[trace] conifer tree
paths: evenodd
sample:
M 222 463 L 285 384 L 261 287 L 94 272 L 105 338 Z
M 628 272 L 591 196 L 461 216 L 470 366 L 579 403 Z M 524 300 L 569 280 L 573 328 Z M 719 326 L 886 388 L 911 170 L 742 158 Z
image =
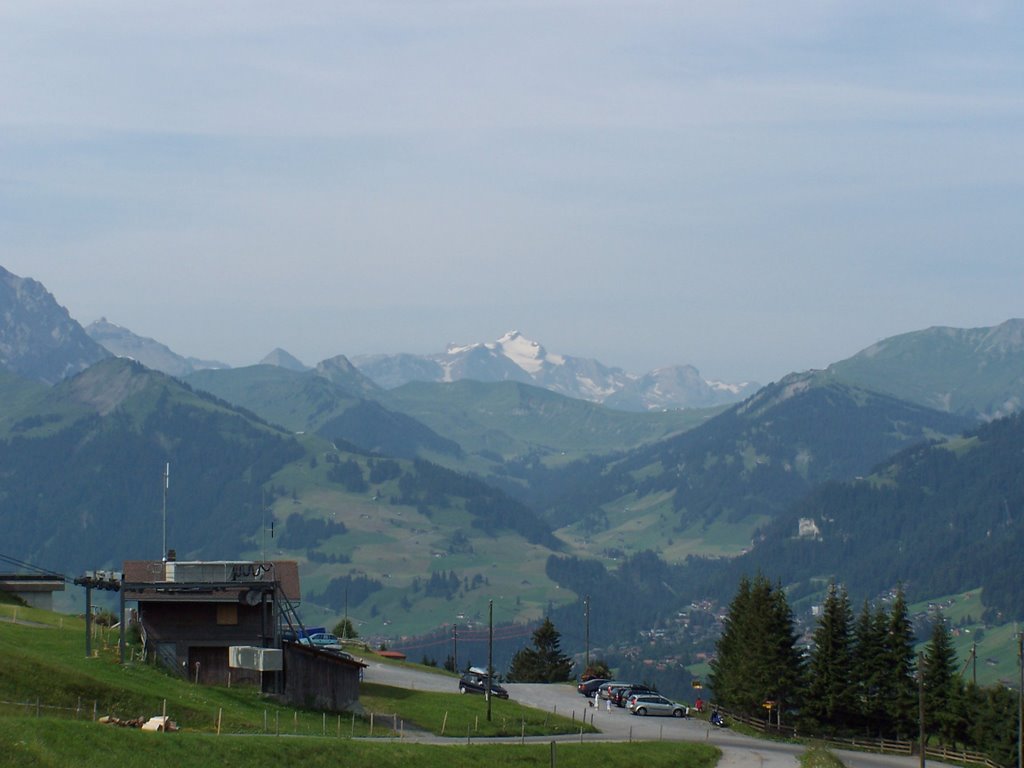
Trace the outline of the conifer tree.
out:
M 962 688 L 958 674 L 958 661 L 947 624 L 941 611 L 937 611 L 933 617 L 931 636 L 925 648 L 923 673 L 926 723 L 929 731 L 937 734 L 945 745 L 950 745 L 954 743 L 959 721 L 959 710 L 962 699 Z
M 914 647 L 915 637 L 902 587 L 898 587 L 890 612 L 885 653 L 885 662 L 888 673 L 885 679 L 884 697 L 888 718 L 887 733 L 899 738 L 916 732 L 918 699 L 917 684 L 915 676 L 916 662 Z
M 776 701 L 780 707 L 795 702 L 801 683 L 802 657 L 797 646 L 793 617 L 782 589 L 774 586 L 760 573 L 752 582 L 746 576 L 741 580 L 738 591 L 729 608 L 722 634 L 716 646 L 716 658 L 712 661 L 709 681 L 717 699 L 723 706 L 749 715 L 764 716 L 765 701 Z
M 572 659 L 560 651 L 560 635 L 549 618 L 545 618 L 544 622 L 534 632 L 532 637 L 534 648 L 524 647 L 513 656 L 507 679 L 516 682 L 562 682 L 570 679 L 573 663 Z
M 857 723 L 867 734 L 882 736 L 886 727 L 886 692 L 889 688 L 888 679 L 891 673 L 886 664 L 886 648 L 889 619 L 882 607 L 871 608 L 865 600 L 854 629 L 853 660 L 853 672 L 854 706 Z
M 854 712 L 853 679 L 853 621 L 847 591 L 833 582 L 829 587 L 818 624 L 813 635 L 814 644 L 808 671 L 808 685 L 804 702 L 804 709 L 807 715 L 815 720 L 821 729 L 832 733 L 846 729 L 852 724 Z

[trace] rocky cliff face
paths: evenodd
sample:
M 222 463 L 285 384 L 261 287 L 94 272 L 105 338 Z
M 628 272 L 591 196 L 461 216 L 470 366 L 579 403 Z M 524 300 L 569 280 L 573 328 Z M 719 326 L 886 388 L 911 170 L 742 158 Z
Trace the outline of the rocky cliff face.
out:
M 109 352 L 90 338 L 84 330 L 38 281 L 17 276 L 0 267 L 0 366 L 24 377 L 52 385 L 83 370 L 99 360 L 109 356 Z

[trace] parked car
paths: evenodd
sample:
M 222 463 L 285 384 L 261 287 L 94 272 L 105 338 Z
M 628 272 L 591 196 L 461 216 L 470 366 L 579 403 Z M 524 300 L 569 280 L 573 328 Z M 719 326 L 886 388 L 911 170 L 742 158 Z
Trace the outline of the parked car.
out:
M 613 689 L 612 701 L 619 707 L 625 707 L 629 699 L 632 695 L 647 694 L 656 694 L 657 691 L 646 685 L 638 684 L 622 688 Z
M 592 678 L 585 681 L 580 682 L 577 687 L 579 693 L 584 696 L 588 697 L 592 697 L 594 693 L 600 686 L 609 681 L 604 678 Z
M 611 698 L 613 688 L 628 687 L 630 683 L 623 681 L 609 681 L 600 685 L 597 690 L 600 698 L 604 700 L 607 700 Z
M 478 693 L 483 694 L 486 690 L 487 674 L 485 670 L 473 667 L 471 668 L 460 677 L 459 686 L 459 692 L 463 694 L 468 693 Z M 492 679 L 490 689 L 492 695 L 504 699 L 508 699 L 509 695 L 507 690 Z
M 340 640 L 336 635 L 326 632 L 319 632 L 300 639 L 298 643 L 323 649 L 332 650 L 341 650 L 341 645 Z
M 639 716 L 655 715 L 660 716 L 686 717 L 690 713 L 687 705 L 673 701 L 659 694 L 652 693 L 635 695 L 629 699 L 629 709 L 632 714 Z

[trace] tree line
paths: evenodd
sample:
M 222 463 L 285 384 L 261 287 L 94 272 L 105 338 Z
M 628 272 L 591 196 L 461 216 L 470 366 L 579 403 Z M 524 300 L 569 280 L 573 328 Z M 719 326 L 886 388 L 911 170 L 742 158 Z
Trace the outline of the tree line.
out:
M 906 739 L 917 738 L 922 701 L 926 738 L 948 746 L 981 751 L 1003 764 L 1015 762 L 1017 733 L 1016 694 L 999 686 L 983 687 L 963 682 L 947 622 L 939 611 L 932 615 L 930 637 L 921 655 L 915 652 L 914 631 L 902 589 L 898 589 L 889 607 L 865 601 L 855 617 L 846 589 L 834 583 L 830 585 L 808 648 L 801 646 L 785 591 L 760 574 L 753 578 L 743 577 L 729 607 L 708 680 L 718 703 L 731 711 L 797 726 L 802 733 Z

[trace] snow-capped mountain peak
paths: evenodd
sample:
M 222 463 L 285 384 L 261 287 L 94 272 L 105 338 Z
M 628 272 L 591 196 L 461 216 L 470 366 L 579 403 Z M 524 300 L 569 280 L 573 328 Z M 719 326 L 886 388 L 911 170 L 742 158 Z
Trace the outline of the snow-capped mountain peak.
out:
M 560 355 L 549 355 L 543 346 L 539 343 L 526 338 L 518 330 L 512 330 L 503 335 L 496 343 L 485 345 L 505 357 L 532 376 L 540 372 L 546 363 L 550 365 L 563 365 L 565 361 Z
M 539 342 L 529 339 L 517 330 L 511 330 L 495 341 L 469 344 L 449 344 L 444 353 L 432 355 L 379 355 L 354 358 L 352 362 L 367 376 L 388 389 L 412 381 L 450 382 L 466 379 L 488 382 L 516 381 L 541 387 L 571 397 L 601 403 L 623 410 L 643 410 L 718 405 L 740 400 L 758 387 L 752 384 L 731 385 L 705 381 L 693 366 L 677 366 L 660 369 L 641 376 L 613 367 L 608 367 L 595 360 L 550 353 Z

